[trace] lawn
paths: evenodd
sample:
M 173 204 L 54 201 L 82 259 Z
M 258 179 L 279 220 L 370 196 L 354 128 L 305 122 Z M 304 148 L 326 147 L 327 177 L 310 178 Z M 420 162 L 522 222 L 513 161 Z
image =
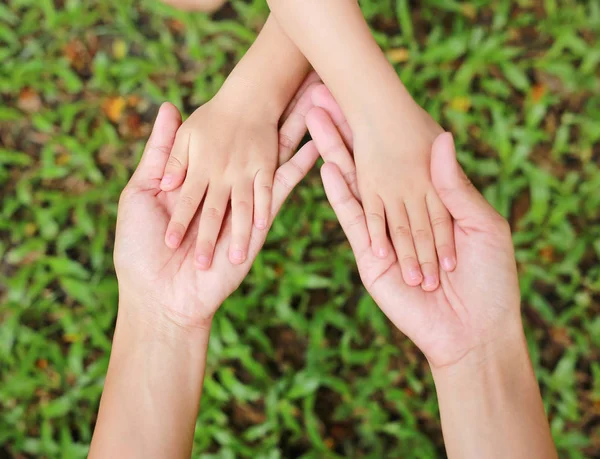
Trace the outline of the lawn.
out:
M 153 0 L 4 0 L 0 5 L 0 357 L 0 457 L 86 457 L 108 361 L 117 304 L 117 286 L 111 257 L 118 197 L 138 159 L 160 102 L 170 100 L 187 114 L 211 98 L 254 39 L 269 12 L 263 0 L 236 1 L 212 16 L 180 13 Z M 414 96 L 457 140 L 460 158 L 473 181 L 511 222 L 519 265 L 527 337 L 560 457 L 600 458 L 600 2 L 567 0 L 362 0 L 363 9 L 377 40 Z M 266 246 L 241 289 L 227 301 L 215 319 L 203 400 L 195 437 L 194 458 L 435 458 L 444 456 L 436 398 L 427 363 L 415 347 L 390 325 L 361 287 L 350 249 L 325 199 L 316 170 L 292 196 L 274 226 Z

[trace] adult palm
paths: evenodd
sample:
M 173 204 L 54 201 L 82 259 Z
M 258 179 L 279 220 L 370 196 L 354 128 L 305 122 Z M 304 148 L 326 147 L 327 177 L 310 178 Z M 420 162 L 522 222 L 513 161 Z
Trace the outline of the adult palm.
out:
M 392 253 L 386 260 L 375 257 L 372 250 L 364 212 L 356 186 L 354 164 L 347 147 L 352 141 L 348 126 L 331 96 L 325 96 L 321 87 L 312 102 L 321 107 L 312 109 L 306 118 L 309 130 L 326 163 L 322 168 L 322 177 L 327 196 L 346 234 L 354 252 L 361 278 L 366 288 L 388 318 L 420 348 L 434 368 L 448 367 L 458 362 L 472 351 L 492 348 L 487 345 L 521 332 L 519 287 L 510 230 L 507 223 L 471 184 L 457 162 L 452 136 L 447 133 L 438 136 L 433 147 L 431 165 L 432 180 L 438 194 L 452 216 L 457 257 L 457 267 L 450 273 L 440 271 L 440 287 L 429 293 L 418 287 L 410 287 L 404 282 L 398 261 Z M 343 140 L 332 119 L 344 135 Z
M 285 199 L 316 161 L 318 154 L 312 142 L 306 145 L 289 160 L 289 149 L 282 149 L 280 156 L 280 168 L 276 171 L 270 222 L 264 230 L 253 227 L 249 255 L 244 263 L 234 266 L 228 259 L 227 252 L 231 236 L 231 215 L 226 216 L 225 223 L 215 249 L 214 262 L 210 270 L 202 271 L 196 269 L 193 256 L 196 234 L 193 230 L 189 230 L 178 249 L 169 249 L 164 242 L 164 235 L 180 190 L 164 192 L 160 188 L 160 181 L 178 129 L 181 124 L 181 116 L 173 105 L 166 103 L 161 107 L 152 133 L 138 167 L 122 194 L 119 204 L 114 258 L 120 293 L 126 304 L 135 304 L 135 320 L 171 320 L 183 326 L 201 327 L 208 325 L 219 306 L 242 282 L 264 242 L 270 225 Z M 297 145 L 305 134 L 304 116 L 289 116 L 281 129 Z M 308 111 L 309 98 L 300 98 L 291 112 L 300 115 Z M 197 229 L 198 225 L 191 225 L 191 229 Z

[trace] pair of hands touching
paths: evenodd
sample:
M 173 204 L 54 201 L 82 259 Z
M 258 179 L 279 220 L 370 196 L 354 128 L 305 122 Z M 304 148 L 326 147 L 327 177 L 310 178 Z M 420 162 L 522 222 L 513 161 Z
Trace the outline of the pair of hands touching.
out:
M 440 288 L 430 292 L 406 284 L 396 254 L 390 250 L 384 258 L 374 253 L 368 229 L 368 219 L 356 183 L 356 167 L 351 153 L 352 133 L 334 99 L 323 85 L 312 80 L 303 86 L 285 114 L 279 133 L 284 133 L 285 142 L 280 142 L 279 163 L 273 174 L 272 196 L 264 225 L 252 225 L 246 258 L 233 265 L 229 259 L 231 242 L 235 239 L 236 222 L 231 213 L 225 214 L 223 228 L 214 248 L 214 258 L 210 270 L 198 270 L 195 254 L 198 215 L 194 216 L 187 232 L 175 249 L 165 246 L 164 236 L 176 210 L 184 187 L 165 192 L 160 188 L 167 162 L 181 126 L 181 117 L 174 105 L 164 104 L 160 109 L 153 131 L 138 168 L 121 196 L 115 247 L 115 262 L 121 296 L 128 308 L 127 315 L 158 330 L 173 326 L 189 330 L 209 328 L 213 317 L 221 304 L 242 282 L 264 242 L 274 217 L 289 194 L 315 163 L 320 152 L 325 162 L 321 173 L 327 196 L 352 246 L 362 281 L 381 309 L 398 328 L 417 344 L 434 368 L 448 368 L 464 360 L 466 356 L 492 353 L 510 337 L 522 333 L 518 280 L 509 226 L 468 181 L 456 159 L 452 136 L 446 132 L 436 138 L 431 156 L 431 177 L 437 194 L 452 216 L 452 228 L 458 262 L 454 270 L 440 274 Z M 290 153 L 301 142 L 307 124 L 313 139 L 291 158 Z
M 272 196 L 265 225 L 251 225 L 246 258 L 232 264 L 230 246 L 236 235 L 236 219 L 232 212 L 225 213 L 210 269 L 198 269 L 196 254 L 199 214 L 194 215 L 188 230 L 175 249 L 165 246 L 164 237 L 184 189 L 161 190 L 161 181 L 181 125 L 181 117 L 174 105 L 163 104 L 139 166 L 120 197 L 114 260 L 119 281 L 120 304 L 108 373 L 89 457 L 190 457 L 200 400 L 212 318 L 222 303 L 240 285 L 264 242 L 273 220 L 288 195 L 312 167 L 320 154 L 326 162 L 321 169 L 322 180 L 329 200 L 353 249 L 363 284 L 389 319 L 421 349 L 431 366 L 439 402 L 442 425 L 448 457 L 552 458 L 556 455 L 527 349 L 520 317 L 519 286 L 509 226 L 469 182 L 457 161 L 452 136 L 446 132 L 435 139 L 431 154 L 430 175 L 437 196 L 453 218 L 449 220 L 456 251 L 456 266 L 439 274 L 439 288 L 429 291 L 405 282 L 402 264 L 393 250 L 382 256 L 375 250 L 369 227 L 369 217 L 357 181 L 357 168 L 351 152 L 355 137 L 331 94 L 320 82 L 304 85 L 284 115 L 278 135 L 286 140 L 279 145 L 278 163 L 273 173 Z M 308 127 L 313 140 L 292 155 Z

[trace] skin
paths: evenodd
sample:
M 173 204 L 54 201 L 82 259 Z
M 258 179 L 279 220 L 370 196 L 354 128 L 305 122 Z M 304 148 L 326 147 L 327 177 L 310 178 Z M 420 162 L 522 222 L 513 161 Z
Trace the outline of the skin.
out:
M 195 423 L 199 406 L 212 318 L 224 300 L 238 287 L 249 271 L 252 263 L 264 243 L 268 229 L 285 199 L 316 161 L 318 154 L 312 142 L 307 144 L 289 160 L 286 148 L 281 150 L 280 165 L 275 173 L 269 221 L 263 228 L 253 228 L 250 236 L 249 255 L 242 264 L 232 265 L 227 259 L 227 251 L 232 238 L 232 216 L 226 215 L 221 237 L 215 248 L 216 258 L 211 271 L 197 271 L 193 251 L 197 235 L 191 230 L 176 250 L 164 246 L 163 235 L 179 201 L 181 190 L 165 192 L 160 189 L 160 182 L 181 121 L 180 114 L 172 104 L 164 104 L 160 110 L 153 131 L 138 168 L 122 193 L 119 205 L 114 257 L 119 286 L 119 308 L 109 367 L 90 452 L 90 458 L 124 457 L 163 458 L 190 457 Z M 306 96 L 297 101 L 282 128 L 288 129 L 310 98 Z M 305 132 L 297 132 L 293 142 L 298 144 Z
M 273 17 L 269 17 L 258 38 L 213 99 L 196 110 L 178 131 L 161 184 L 163 192 L 181 188 L 180 196 L 165 234 L 165 244 L 172 249 L 177 249 L 188 232 L 199 208 L 203 208 L 199 220 L 194 259 L 197 270 L 208 270 L 212 263 L 216 244 L 222 229 L 225 214 L 230 204 L 232 213 L 232 235 L 228 256 L 231 263 L 242 264 L 247 260 L 252 226 L 263 230 L 269 222 L 274 178 L 280 145 L 289 153 L 297 146 L 291 139 L 305 127 L 304 119 L 295 113 L 295 125 L 279 131 L 279 123 L 283 113 L 309 71 L 309 65 L 301 53 L 282 31 Z
M 430 362 L 438 394 L 446 446 L 449 458 L 557 458 L 525 344 L 519 310 L 519 289 L 509 226 L 472 186 L 457 163 L 451 135 L 445 133 L 434 142 L 431 168 L 434 185 L 454 218 L 454 230 L 461 262 L 454 272 L 442 276 L 441 289 L 428 293 L 404 284 L 399 265 L 393 254 L 384 260 L 373 254 L 361 197 L 352 191 L 353 161 L 330 117 L 322 108 L 313 108 L 305 118 L 316 143 L 326 159 L 321 173 L 328 197 L 350 241 L 365 286 L 394 324 L 419 346 Z M 115 261 L 120 293 L 119 312 L 107 378 L 89 457 L 189 457 L 200 398 L 212 317 L 222 302 L 237 287 L 250 268 L 250 261 L 235 267 L 225 259 L 232 226 L 228 216 L 223 238 L 219 240 L 214 269 L 209 273 L 196 271 L 191 253 L 194 238 L 189 236 L 174 254 L 162 244 L 162 235 L 175 205 L 179 191 L 165 193 L 158 188 L 169 151 L 181 121 L 178 111 L 167 103 L 161 109 L 152 135 L 138 168 L 120 199 L 115 248 Z M 317 150 L 311 142 L 277 170 L 271 215 L 275 215 L 288 194 L 316 161 Z M 254 229 L 250 246 L 253 259 L 264 242 L 266 230 Z M 298 110 L 304 110 L 313 93 L 308 89 L 289 114 L 288 122 Z M 474 271 L 466 268 L 471 263 L 478 268 Z
M 430 292 L 412 288 L 404 281 L 400 264 L 392 253 L 384 259 L 374 255 L 368 228 L 368 215 L 353 178 L 356 173 L 354 161 L 332 119 L 344 130 L 345 122 L 330 95 L 326 105 L 335 109 L 332 113 L 316 107 L 306 116 L 309 130 L 326 163 L 321 171 L 327 196 L 354 251 L 361 278 L 366 288 L 393 324 L 419 347 L 429 361 L 437 389 L 446 448 L 450 458 L 557 458 L 525 340 L 520 312 L 520 296 L 516 265 L 509 225 L 487 202 L 472 185 L 457 162 L 452 136 L 445 132 L 434 141 L 431 160 L 431 177 L 437 193 L 453 218 L 453 230 L 459 262 L 454 272 L 442 272 L 440 288 Z M 322 88 L 317 90 L 323 98 Z
M 352 144 L 357 170 L 356 185 L 362 196 L 374 255 L 383 260 L 387 259 L 393 247 L 399 260 L 404 280 L 410 286 L 421 285 L 424 290 L 433 291 L 438 287 L 440 278 L 439 265 L 448 273 L 456 267 L 456 260 L 451 219 L 432 183 L 429 167 L 432 142 L 443 130 L 410 96 L 373 38 L 357 2 L 345 0 L 267 0 L 272 12 L 281 26 L 310 62 L 336 98 L 347 118 L 348 124 L 354 134 Z

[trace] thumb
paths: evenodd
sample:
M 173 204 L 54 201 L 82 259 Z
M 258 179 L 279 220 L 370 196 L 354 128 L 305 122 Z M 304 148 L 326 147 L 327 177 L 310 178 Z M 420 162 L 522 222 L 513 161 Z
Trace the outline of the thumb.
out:
M 501 217 L 495 210 L 477 190 L 466 175 L 457 160 L 455 146 L 452 134 L 446 132 L 438 136 L 434 142 L 432 149 L 431 172 L 433 184 L 441 200 L 460 227 L 471 227 L 475 229 L 481 229 L 483 223 L 488 222 L 490 218 L 496 219 Z
M 141 160 L 131 180 L 131 184 L 145 189 L 152 188 L 159 189 L 165 166 L 174 143 L 176 134 L 182 122 L 179 110 L 173 105 L 167 102 L 162 104 L 160 108 L 149 139 L 144 150 Z

